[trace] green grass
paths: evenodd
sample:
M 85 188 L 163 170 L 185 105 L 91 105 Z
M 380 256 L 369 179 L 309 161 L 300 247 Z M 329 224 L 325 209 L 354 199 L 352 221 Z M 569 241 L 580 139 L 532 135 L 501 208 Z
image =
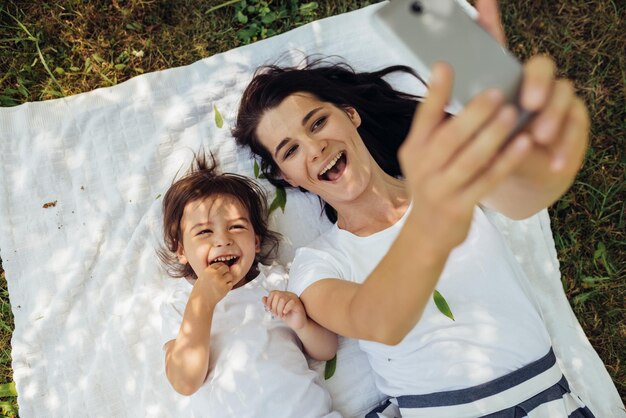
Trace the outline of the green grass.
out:
M 584 165 L 573 187 L 550 211 L 553 230 L 562 272 L 564 289 L 576 314 L 592 344 L 603 360 L 617 387 L 623 401 L 626 401 L 626 276 L 626 224 L 625 219 L 626 175 L 626 57 L 624 53 L 626 9 L 611 1 L 575 1 L 564 2 L 519 2 L 507 1 L 504 5 L 504 16 L 511 48 L 519 57 L 527 57 L 538 52 L 550 54 L 558 62 L 560 74 L 573 80 L 580 94 L 588 105 L 592 122 L 591 131 L 591 145 Z
M 625 206 L 626 58 L 624 53 L 626 9 L 615 1 L 581 0 L 547 2 L 501 0 L 510 48 L 522 60 L 536 53 L 547 53 L 557 61 L 560 75 L 571 78 L 589 107 L 592 121 L 592 136 L 586 162 L 573 187 L 550 211 L 563 277 L 563 285 L 574 310 L 590 340 L 609 370 L 622 397 L 626 402 L 626 295 Z M 183 65 L 292 28 L 315 19 L 352 10 L 373 2 L 342 0 L 310 3 L 281 0 L 270 1 L 248 0 L 244 7 L 242 0 L 130 0 L 104 1 L 88 0 L 28 1 L 6 0 L 0 4 L 0 106 L 13 106 L 29 101 L 47 100 L 113 85 L 140 74 Z M 0 286 L 0 384 L 11 382 L 10 339 L 13 322 L 3 271 Z M 16 397 L 0 397 L 0 411 L 9 416 L 15 413 Z

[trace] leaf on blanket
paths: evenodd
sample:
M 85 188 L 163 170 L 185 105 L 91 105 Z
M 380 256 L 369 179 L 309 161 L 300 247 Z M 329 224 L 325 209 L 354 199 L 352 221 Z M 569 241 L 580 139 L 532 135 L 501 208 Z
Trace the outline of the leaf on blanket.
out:
M 275 210 L 280 207 L 283 213 L 285 208 L 286 202 L 286 193 L 284 188 L 280 186 L 276 186 L 276 195 L 270 206 L 269 213 L 271 213 Z
M 439 311 L 449 318 L 454 321 L 454 317 L 445 298 L 443 297 L 439 291 L 435 290 L 433 295 L 433 299 Z
M 256 179 L 263 179 L 267 178 L 265 176 L 261 171 L 257 161 L 255 159 L 254 164 L 254 174 Z
M 215 123 L 218 128 L 222 128 L 223 124 L 223 120 L 222 116 L 216 106 L 217 105 L 214 105 L 215 119 Z
M 330 360 L 326 361 L 324 373 L 324 377 L 326 381 L 327 380 L 331 378 L 334 374 L 336 369 L 337 356 L 336 355 Z

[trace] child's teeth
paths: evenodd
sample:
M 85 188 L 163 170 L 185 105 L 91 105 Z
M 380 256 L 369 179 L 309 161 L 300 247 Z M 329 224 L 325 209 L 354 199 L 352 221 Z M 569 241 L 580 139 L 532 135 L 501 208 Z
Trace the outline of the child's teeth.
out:
M 237 258 L 237 256 L 229 256 L 225 257 L 219 257 L 214 260 L 214 262 L 220 262 L 232 260 Z

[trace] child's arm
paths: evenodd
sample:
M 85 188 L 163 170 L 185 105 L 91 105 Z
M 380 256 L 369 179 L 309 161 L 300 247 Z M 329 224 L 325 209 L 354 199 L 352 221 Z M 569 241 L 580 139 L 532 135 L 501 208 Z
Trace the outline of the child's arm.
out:
M 283 291 L 271 291 L 269 295 L 263 298 L 263 302 L 274 316 L 284 321 L 289 327 L 295 331 L 302 343 L 305 352 L 311 357 L 317 360 L 330 360 L 336 355 L 338 341 L 336 334 L 328 330 L 309 318 L 303 305 L 298 296 L 291 292 Z
M 209 355 L 211 326 L 214 309 L 217 304 L 228 292 L 232 287 L 232 277 L 226 265 L 219 263 L 207 267 L 199 276 L 192 290 L 183 315 L 183 319 L 176 339 L 165 343 L 165 365 L 167 378 L 172 386 L 178 393 L 189 396 L 196 392 L 206 379 L 209 372 Z

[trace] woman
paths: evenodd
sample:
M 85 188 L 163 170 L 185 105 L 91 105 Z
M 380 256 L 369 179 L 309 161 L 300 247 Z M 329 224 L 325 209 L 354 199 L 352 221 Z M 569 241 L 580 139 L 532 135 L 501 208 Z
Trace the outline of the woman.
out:
M 520 269 L 480 207 L 489 207 L 515 219 L 525 218 L 553 203 L 568 189 L 580 167 L 588 141 L 589 124 L 587 112 L 568 80 L 554 80 L 554 64 L 546 57 L 534 57 L 525 66 L 521 97 L 522 108 L 539 113 L 529 127 L 510 141 L 505 141 L 516 122 L 517 110 L 504 102 L 501 92 L 489 90 L 477 96 L 455 118 L 448 118 L 444 110 L 450 94 L 454 74 L 446 64 L 434 66 L 426 99 L 418 105 L 413 97 L 395 91 L 381 78 L 392 71 L 410 71 L 402 67 L 393 67 L 374 73 L 354 73 L 342 66 L 313 67 L 302 70 L 272 67 L 256 75 L 244 93 L 234 133 L 236 139 L 261 157 L 265 175 L 273 181 L 281 181 L 319 195 L 336 221 L 336 226 L 296 254 L 289 284 L 300 297 L 312 319 L 340 335 L 358 339 L 375 372 L 379 389 L 396 399 L 404 416 L 514 416 L 518 413 L 557 416 L 594 416 L 572 393 L 556 364 L 545 325 L 519 283 Z M 495 2 L 477 2 L 484 24 L 501 41 L 503 37 Z M 455 321 L 439 313 L 431 300 L 435 287 L 447 298 Z

